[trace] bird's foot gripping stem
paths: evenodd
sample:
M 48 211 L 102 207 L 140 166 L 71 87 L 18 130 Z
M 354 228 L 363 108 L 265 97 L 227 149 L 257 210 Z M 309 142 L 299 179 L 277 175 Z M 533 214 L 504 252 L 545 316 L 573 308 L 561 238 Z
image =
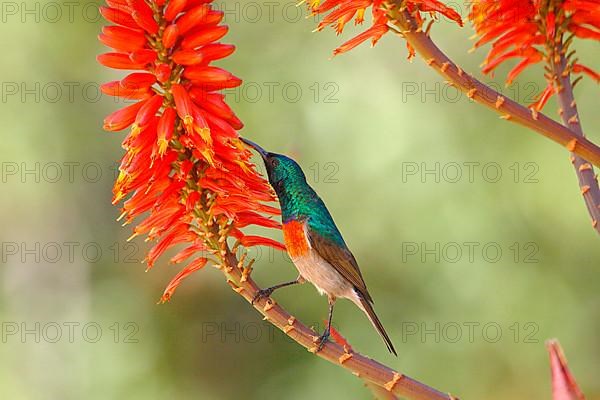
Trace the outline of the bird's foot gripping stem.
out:
M 304 283 L 304 279 L 300 276 L 292 281 L 280 284 L 264 289 L 259 290 L 252 300 L 251 304 L 254 305 L 255 302 L 261 299 L 268 299 L 273 292 L 278 289 L 288 286 Z
M 251 304 L 254 305 L 256 301 L 258 301 L 262 299 L 268 300 L 275 289 L 272 286 L 271 288 L 263 289 L 259 290 L 255 296 L 253 298 Z
M 335 297 L 329 296 L 328 300 L 329 306 L 328 319 L 326 328 L 316 341 L 317 347 L 316 351 L 319 352 L 328 341 L 330 336 L 331 330 L 332 321 L 334 305 L 335 301 Z
M 316 350 L 317 352 L 321 351 L 325 344 L 329 341 L 330 334 L 330 330 L 328 327 L 317 339 L 315 343 L 317 344 L 317 348 Z

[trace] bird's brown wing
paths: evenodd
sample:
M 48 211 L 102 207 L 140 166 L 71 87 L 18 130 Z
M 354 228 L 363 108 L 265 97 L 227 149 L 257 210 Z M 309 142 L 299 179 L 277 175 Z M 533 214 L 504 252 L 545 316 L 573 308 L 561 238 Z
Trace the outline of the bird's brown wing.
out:
M 338 273 L 355 287 L 370 303 L 374 302 L 369 294 L 356 260 L 350 250 L 345 246 L 341 246 L 335 243 L 331 240 L 316 232 L 307 228 L 307 234 L 311 247 L 325 260 L 336 269 Z

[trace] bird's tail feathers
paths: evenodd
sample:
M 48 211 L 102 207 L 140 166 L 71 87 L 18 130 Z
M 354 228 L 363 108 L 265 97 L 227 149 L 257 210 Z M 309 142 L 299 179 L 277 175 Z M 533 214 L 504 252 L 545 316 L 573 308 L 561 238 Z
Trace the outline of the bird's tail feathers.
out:
M 389 352 L 397 356 L 396 351 L 390 339 L 381 322 L 377 316 L 375 312 L 371 303 L 359 292 L 355 290 L 359 301 L 360 301 L 359 307 L 363 309 L 370 321 L 381 337 L 386 345 Z

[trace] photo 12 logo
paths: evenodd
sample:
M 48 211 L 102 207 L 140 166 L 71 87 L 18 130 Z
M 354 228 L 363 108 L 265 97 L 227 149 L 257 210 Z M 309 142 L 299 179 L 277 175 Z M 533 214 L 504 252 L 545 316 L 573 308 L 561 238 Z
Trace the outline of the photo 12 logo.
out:
M 314 82 L 307 84 L 292 81 L 282 82 L 273 81 L 267 82 L 261 82 L 245 81 L 241 86 L 234 88 L 226 88 L 221 91 L 226 95 L 229 102 L 238 103 L 242 102 L 247 103 L 252 103 L 267 102 L 271 104 L 277 102 L 292 103 L 297 103 L 302 100 L 306 99 L 315 103 L 331 104 L 335 104 L 339 103 L 338 95 L 340 90 L 339 85 L 334 82 Z
M 289 1 L 236 1 L 222 0 L 215 3 L 215 9 L 222 11 L 224 14 L 224 22 L 229 24 L 234 23 L 248 23 L 252 24 L 263 23 L 268 23 L 270 24 L 278 22 L 293 23 L 304 23 L 311 24 L 305 20 L 311 18 L 306 8 L 301 6 L 302 4 L 295 0 Z M 318 21 L 318 16 L 312 16 L 314 21 Z
M 479 161 L 443 162 L 418 162 L 408 161 L 401 164 L 401 177 L 402 183 L 418 182 L 423 183 L 448 183 L 452 184 L 459 183 L 497 183 L 503 180 L 508 182 L 529 184 L 534 183 L 539 183 L 538 173 L 540 168 L 536 162 L 515 162 L 508 165 L 503 165 L 497 162 L 490 161 L 484 162 Z
M 3 24 L 16 22 L 25 24 L 40 23 L 56 24 L 57 23 L 74 23 L 79 22 L 96 23 L 100 21 L 101 17 L 98 2 L 91 1 L 87 2 L 64 0 L 66 1 L 31 1 L 3 1 L 0 5 L 0 20 Z
M 416 342 L 421 343 L 471 343 L 479 342 L 490 343 L 499 343 L 502 339 L 509 340 L 514 343 L 531 344 L 538 344 L 539 342 L 537 335 L 540 330 L 538 324 L 531 322 L 516 322 L 507 324 L 491 321 L 481 322 L 465 321 L 457 322 L 453 321 L 447 322 L 423 322 L 405 321 L 401 323 L 402 343 Z
M 0 336 L 2 344 L 13 343 L 74 343 L 78 342 L 89 343 L 99 343 L 102 339 L 109 340 L 114 343 L 136 344 L 140 342 L 136 336 L 140 330 L 139 325 L 134 322 L 127 322 L 123 323 L 117 322 L 107 324 L 103 324 L 96 322 L 80 322 L 66 321 L 58 322 L 50 321 L 44 322 L 4 321 L 0 323 Z
M 493 241 L 485 242 L 475 241 L 453 242 L 420 242 L 406 241 L 401 243 L 402 263 L 437 263 L 435 264 L 448 263 L 452 264 L 461 263 L 471 263 L 482 262 L 495 264 L 501 262 L 532 264 L 539 263 L 538 252 L 539 254 L 539 245 L 535 242 L 523 242 L 502 243 Z

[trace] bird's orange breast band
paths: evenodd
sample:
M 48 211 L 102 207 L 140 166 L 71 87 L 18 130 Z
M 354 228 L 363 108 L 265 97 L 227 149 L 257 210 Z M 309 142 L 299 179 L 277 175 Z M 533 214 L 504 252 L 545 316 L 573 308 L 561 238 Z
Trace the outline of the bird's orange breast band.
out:
M 306 255 L 309 250 L 309 244 L 305 232 L 304 223 L 297 221 L 291 221 L 283 224 L 283 234 L 288 253 L 292 259 Z

